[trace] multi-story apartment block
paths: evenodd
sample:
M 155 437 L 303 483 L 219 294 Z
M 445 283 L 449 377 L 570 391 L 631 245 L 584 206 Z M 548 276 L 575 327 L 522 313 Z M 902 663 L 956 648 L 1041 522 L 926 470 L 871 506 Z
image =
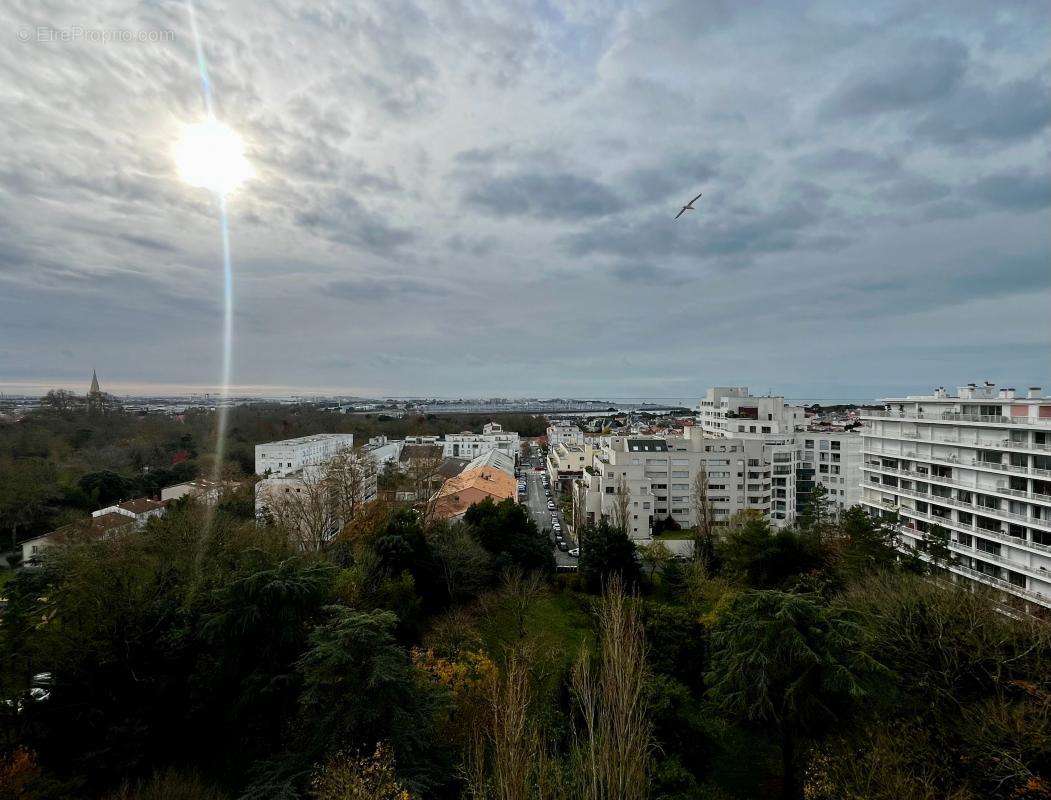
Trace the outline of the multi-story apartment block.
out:
M 354 441 L 353 434 L 319 434 L 255 445 L 255 470 L 258 475 L 277 477 L 298 472 L 305 467 L 324 463 L 342 450 L 352 448 Z
M 548 447 L 553 448 L 560 444 L 576 444 L 583 445 L 585 442 L 585 436 L 583 431 L 574 424 L 566 423 L 557 423 L 549 426 L 546 430 L 546 436 Z
M 330 538 L 343 526 L 348 508 L 356 508 L 375 499 L 378 491 L 377 466 L 372 454 L 367 448 L 353 452 L 353 434 L 320 434 L 256 445 L 256 471 L 264 477 L 255 486 L 256 518 L 280 517 L 300 534 L 307 528 L 312 528 L 312 537 Z M 345 455 L 348 459 L 337 469 L 328 469 L 334 460 Z
M 857 431 L 812 431 L 808 430 L 796 434 L 796 452 L 798 459 L 796 474 L 796 513 L 802 512 L 812 484 L 821 484 L 826 490 L 832 509 L 838 512 L 859 504 L 861 500 L 861 455 L 862 435 Z
M 696 421 L 698 426 L 708 435 L 730 437 L 743 437 L 751 435 L 790 435 L 805 425 L 805 413 L 803 407 L 787 405 L 783 396 L 751 396 L 747 387 L 713 387 L 708 390 L 705 398 L 700 401 Z
M 625 493 L 628 501 L 628 533 L 634 540 L 650 539 L 655 521 L 671 517 L 681 528 L 695 525 L 695 483 L 702 466 L 708 477 L 708 494 L 716 520 L 725 521 L 739 511 L 750 509 L 769 517 L 771 510 L 772 463 L 767 460 L 766 444 L 759 440 L 703 437 L 699 435 L 663 439 L 613 436 L 602 437 L 581 480 L 585 492 L 582 512 L 590 522 L 603 516 L 614 518 Z M 787 465 L 791 471 L 791 451 L 789 447 Z M 770 455 L 783 451 L 771 450 Z
M 571 491 L 573 482 L 582 478 L 586 467 L 590 463 L 593 450 L 590 443 L 563 442 L 549 447 L 546 463 L 546 469 L 551 486 L 554 491 L 567 493 Z
M 481 435 L 469 432 L 445 435 L 443 442 L 443 456 L 448 457 L 472 459 L 492 450 L 497 450 L 515 459 L 519 456 L 520 438 L 518 432 L 504 431 L 500 424 L 491 422 L 484 425 Z
M 862 503 L 876 515 L 896 526 L 901 547 L 915 548 L 924 557 L 927 546 L 925 537 L 934 525 L 949 531 L 952 560 L 947 567 L 954 576 L 994 587 L 1014 605 L 1045 613 L 1051 608 L 1051 397 L 1041 396 L 1040 388 L 1031 388 L 1023 398 L 1012 389 L 997 390 L 993 384 L 969 384 L 953 396 L 940 387 L 932 395 L 886 398 L 884 411 L 864 411 Z

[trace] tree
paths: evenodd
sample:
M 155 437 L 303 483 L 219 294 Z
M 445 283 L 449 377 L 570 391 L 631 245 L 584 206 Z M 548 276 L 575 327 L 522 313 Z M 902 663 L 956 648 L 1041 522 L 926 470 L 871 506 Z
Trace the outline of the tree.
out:
M 950 533 L 945 527 L 935 524 L 931 524 L 924 533 L 923 540 L 930 563 L 934 570 L 945 571 L 949 565 L 955 561 L 955 557 L 950 545 Z
M 586 488 L 582 480 L 574 480 L 572 486 L 571 523 L 573 532 L 576 533 L 586 524 Z
M 11 548 L 22 534 L 38 531 L 49 518 L 50 505 L 57 499 L 58 491 L 55 482 L 55 471 L 53 465 L 41 459 L 32 458 L 16 460 L 0 466 L 0 530 L 8 531 Z
M 798 520 L 799 529 L 811 534 L 820 539 L 828 537 L 834 516 L 830 499 L 824 485 L 815 481 Z
M 382 742 L 377 744 L 371 756 L 354 756 L 342 751 L 327 758 L 323 766 L 316 772 L 311 785 L 311 796 L 317 800 L 412 800 L 412 796 L 397 777 L 393 755 L 389 747 Z
M 100 508 L 123 500 L 129 499 L 134 490 L 133 484 L 123 476 L 110 470 L 103 470 L 98 472 L 88 473 L 80 478 L 78 485 Z
M 869 575 L 838 599 L 836 604 L 861 622 L 864 648 L 890 670 L 866 704 L 867 715 L 828 744 L 816 781 L 827 786 L 827 793 L 815 797 L 888 800 L 898 797 L 1016 800 L 1051 797 L 1051 732 L 1047 678 L 1051 673 L 1051 631 L 1045 623 L 1028 618 L 1008 616 L 992 603 L 991 589 L 958 586 L 909 573 L 880 572 Z
M 509 499 L 496 503 L 489 497 L 481 502 L 471 506 L 464 515 L 464 520 L 472 536 L 493 556 L 495 568 L 498 572 L 515 565 L 526 572 L 536 571 L 553 572 L 555 565 L 550 543 L 546 536 L 538 530 L 526 507 Z
M 308 649 L 297 663 L 303 685 L 298 714 L 296 748 L 300 763 L 315 763 L 323 754 L 335 751 L 372 752 L 380 742 L 388 742 L 404 780 L 406 790 L 427 791 L 440 782 L 447 767 L 445 749 L 435 739 L 435 722 L 442 703 L 442 691 L 418 678 L 408 654 L 393 637 L 398 618 L 390 612 L 361 612 L 338 606 L 328 608 L 330 619 L 311 633 Z
M 692 499 L 696 529 L 694 545 L 694 557 L 701 561 L 707 570 L 714 571 L 715 566 L 714 515 L 714 507 L 709 494 L 709 478 L 705 467 L 702 463 L 695 477 L 693 486 Z
M 718 553 L 724 572 L 752 587 L 759 588 L 779 587 L 802 574 L 821 568 L 825 560 L 821 544 L 814 537 L 789 530 L 773 530 L 767 521 L 761 517 L 747 516 L 733 525 L 719 544 Z
M 616 575 L 626 586 L 632 587 L 637 585 L 641 575 L 638 557 L 635 545 L 623 529 L 612 524 L 607 519 L 601 519 L 598 524 L 585 526 L 579 535 L 580 555 L 578 566 L 578 572 L 584 585 L 588 591 L 597 592 Z
M 441 524 L 430 533 L 429 540 L 439 572 L 450 601 L 459 602 L 475 596 L 492 580 L 492 558 L 462 524 Z
M 842 720 L 865 694 L 865 680 L 879 669 L 879 664 L 861 648 L 859 629 L 845 614 L 832 610 L 817 597 L 774 591 L 754 591 L 738 596 L 713 630 L 711 642 L 711 667 L 706 676 L 710 698 L 724 713 L 775 729 L 780 739 L 782 758 L 784 800 L 802 800 L 802 780 L 806 742 L 820 737 L 832 723 Z
M 341 449 L 326 462 L 324 469 L 324 478 L 333 507 L 334 516 L 342 525 L 346 525 L 360 513 L 364 505 L 374 499 L 376 484 L 376 466 L 373 457 L 367 452 L 346 447 Z
M 672 558 L 672 555 L 663 541 L 659 539 L 653 539 L 650 543 L 640 548 L 641 558 L 643 564 L 647 566 L 649 570 L 648 576 L 651 581 L 658 570 L 663 570 L 664 568 Z
M 897 554 L 894 547 L 892 529 L 874 520 L 862 506 L 855 506 L 844 511 L 839 520 L 839 533 L 838 566 L 841 573 L 850 579 L 856 579 L 870 573 L 892 568 L 897 560 Z
M 629 534 L 631 515 L 630 516 L 631 498 L 630 488 L 624 476 L 619 476 L 614 492 L 612 512 L 612 525 L 619 530 L 623 531 L 625 535 Z
M 649 773 L 655 747 L 649 701 L 649 673 L 646 662 L 646 641 L 637 599 L 628 595 L 620 579 L 615 577 L 609 581 L 598 609 L 599 646 L 594 665 L 589 649 L 583 647 L 573 671 L 572 692 L 581 722 L 575 736 L 572 759 L 579 784 L 574 796 L 592 800 L 645 800 L 649 791 Z
M 288 478 L 273 478 L 258 487 L 257 491 L 261 493 L 264 513 L 275 526 L 284 532 L 293 543 L 306 552 L 321 552 L 342 527 L 337 511 L 334 494 L 330 489 L 324 472 L 317 468 L 306 468 L 300 476 Z

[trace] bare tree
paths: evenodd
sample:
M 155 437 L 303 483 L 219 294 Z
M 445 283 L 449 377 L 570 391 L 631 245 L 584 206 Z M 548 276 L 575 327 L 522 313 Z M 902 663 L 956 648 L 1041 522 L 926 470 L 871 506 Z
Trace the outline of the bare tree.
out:
M 613 579 L 607 588 L 598 610 L 599 648 L 594 666 L 587 649 L 583 649 L 574 669 L 572 689 L 582 721 L 573 749 L 574 767 L 580 782 L 575 796 L 589 800 L 644 800 L 648 796 L 649 770 L 655 745 L 648 696 L 645 638 L 637 600 L 628 595 L 619 579 Z
M 714 508 L 709 493 L 709 478 L 705 467 L 702 462 L 694 480 L 692 496 L 694 511 L 696 535 L 694 541 L 694 554 L 707 568 L 711 567 L 714 560 Z
M 331 539 L 350 521 L 360 514 L 366 505 L 375 499 L 376 483 L 375 464 L 369 454 L 344 448 L 322 465 L 305 467 L 298 475 L 268 480 L 263 486 L 265 509 L 274 524 L 283 529 L 305 551 L 322 551 Z
M 323 470 L 307 468 L 298 477 L 273 479 L 261 484 L 265 512 L 273 523 L 287 534 L 291 540 L 307 551 L 321 551 L 340 526 L 334 511 L 335 506 Z
M 543 580 L 538 572 L 525 572 L 519 567 L 511 567 L 504 572 L 501 589 L 501 597 L 508 601 L 515 619 L 517 634 L 519 639 L 524 639 L 526 635 L 525 622 L 529 611 L 535 602 L 545 591 Z
M 618 478 L 614 494 L 612 513 L 612 525 L 627 534 L 629 528 L 631 497 L 631 492 L 626 479 L 623 475 Z
M 429 500 L 434 493 L 441 476 L 441 467 L 444 459 L 440 447 L 420 446 L 415 446 L 408 458 L 406 464 L 406 475 L 411 489 L 417 502 Z
M 571 519 L 572 530 L 575 535 L 579 537 L 579 531 L 584 526 L 586 517 L 586 488 L 582 480 L 575 480 L 573 484 L 572 494 Z
M 328 485 L 333 505 L 333 511 L 341 526 L 351 521 L 362 509 L 365 504 L 375 498 L 377 485 L 377 470 L 372 454 L 347 447 L 338 451 L 324 466 L 324 480 Z

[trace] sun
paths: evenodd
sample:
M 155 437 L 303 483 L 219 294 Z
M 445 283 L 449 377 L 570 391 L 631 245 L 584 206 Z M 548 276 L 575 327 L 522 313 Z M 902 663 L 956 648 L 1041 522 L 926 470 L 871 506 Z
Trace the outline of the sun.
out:
M 192 186 L 208 189 L 222 196 L 229 194 L 255 174 L 245 155 L 241 138 L 228 126 L 211 117 L 203 121 L 185 126 L 182 136 L 175 148 L 174 157 L 181 180 Z

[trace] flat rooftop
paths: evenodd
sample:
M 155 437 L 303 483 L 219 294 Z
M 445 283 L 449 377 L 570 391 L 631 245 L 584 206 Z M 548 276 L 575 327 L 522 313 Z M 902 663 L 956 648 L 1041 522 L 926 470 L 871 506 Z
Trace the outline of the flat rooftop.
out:
M 256 445 L 256 447 L 279 446 L 294 446 L 319 442 L 339 437 L 351 436 L 353 434 L 331 433 L 326 434 L 317 434 L 294 438 L 283 440 L 277 440 Z

